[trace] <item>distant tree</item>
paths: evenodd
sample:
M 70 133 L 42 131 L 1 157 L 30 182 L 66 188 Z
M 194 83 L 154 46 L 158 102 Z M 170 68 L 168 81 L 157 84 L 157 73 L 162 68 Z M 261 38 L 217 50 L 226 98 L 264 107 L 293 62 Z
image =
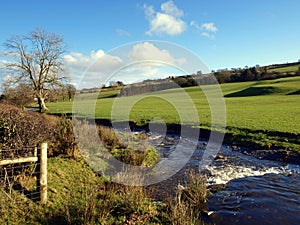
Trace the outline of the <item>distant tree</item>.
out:
M 68 96 L 69 101 L 73 100 L 71 99 L 74 98 L 76 91 L 76 90 L 75 86 L 71 84 L 67 84 L 66 87 L 66 89 Z
M 258 75 L 260 75 L 257 70 L 257 68 L 253 67 L 252 68 L 251 66 L 250 71 L 254 77 L 255 80 L 259 80 L 260 78 L 260 76 Z
M 7 68 L 11 70 L 11 83 L 26 83 L 32 88 L 34 95 L 37 99 L 39 107 L 39 111 L 43 112 L 48 110 L 45 104 L 45 99 L 47 96 L 47 90 L 52 87 L 62 85 L 68 78 L 65 74 L 62 57 L 67 50 L 62 37 L 54 33 L 48 32 L 42 29 L 36 29 L 28 34 L 21 36 L 14 36 L 7 40 L 5 44 L 9 54 L 15 57 L 15 61 L 7 63 Z
M 10 104 L 20 107 L 24 107 L 34 102 L 33 93 L 32 88 L 28 85 L 24 83 L 21 83 L 14 87 L 11 87 L 7 85 L 5 85 L 5 81 L 3 87 L 4 85 L 3 96 L 4 97 L 2 100 Z
M 121 86 L 120 87 L 124 86 L 124 83 L 121 81 L 117 81 L 117 86 Z
M 178 77 L 174 78 L 174 82 L 176 83 L 181 87 L 187 87 L 188 86 L 188 82 L 187 78 L 182 76 L 183 77 Z
M 255 79 L 255 75 L 252 73 L 251 69 L 244 69 L 246 70 L 242 70 L 244 71 L 242 72 L 240 77 L 241 81 L 251 81 Z

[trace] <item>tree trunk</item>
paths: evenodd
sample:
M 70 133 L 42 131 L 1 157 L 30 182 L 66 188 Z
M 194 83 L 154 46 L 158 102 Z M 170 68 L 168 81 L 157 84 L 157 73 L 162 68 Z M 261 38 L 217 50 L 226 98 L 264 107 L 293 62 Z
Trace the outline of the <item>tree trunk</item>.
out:
M 44 113 L 42 112 L 48 111 L 48 109 L 45 104 L 44 98 L 40 96 L 38 96 L 37 99 L 38 99 L 39 111 L 39 112 Z

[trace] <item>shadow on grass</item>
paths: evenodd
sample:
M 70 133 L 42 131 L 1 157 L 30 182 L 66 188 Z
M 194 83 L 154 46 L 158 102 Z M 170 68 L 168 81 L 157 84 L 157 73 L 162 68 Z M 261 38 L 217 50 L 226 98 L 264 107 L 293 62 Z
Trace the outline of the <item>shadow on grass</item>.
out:
M 289 95 L 300 95 L 300 90 L 293 92 L 286 94 Z
M 118 97 L 118 94 L 113 94 L 104 96 L 99 95 L 98 99 L 103 99 L 110 98 L 114 98 Z
M 18 183 L 14 183 L 16 184 L 13 184 L 12 188 L 16 191 L 17 191 L 22 194 L 24 194 L 27 198 L 36 203 L 40 201 L 40 195 L 38 190 L 30 190 L 30 191 L 25 188 L 20 184 Z
M 42 224 L 48 225 L 52 225 L 65 224 L 69 224 L 69 222 L 66 217 L 67 216 L 61 216 L 57 215 L 59 216 L 54 216 L 50 218 Z
M 277 89 L 271 86 L 265 86 L 263 87 L 250 87 L 241 91 L 240 91 L 233 93 L 225 95 L 224 97 L 230 98 L 231 97 L 245 97 L 254 96 L 267 95 L 279 92 L 277 90 Z

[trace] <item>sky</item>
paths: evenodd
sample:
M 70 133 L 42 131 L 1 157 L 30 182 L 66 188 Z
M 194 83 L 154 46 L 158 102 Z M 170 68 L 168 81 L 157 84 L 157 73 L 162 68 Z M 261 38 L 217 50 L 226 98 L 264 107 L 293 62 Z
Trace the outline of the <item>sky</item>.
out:
M 7 76 L 4 66 L 6 60 L 4 42 L 13 35 L 20 35 L 25 34 L 39 27 L 63 36 L 69 50 L 63 57 L 66 66 L 74 84 L 79 87 L 91 87 L 107 82 L 111 79 L 122 79 L 126 82 L 132 82 L 175 74 L 219 69 L 292 62 L 298 61 L 300 57 L 300 1 L 296 0 L 175 0 L 128 0 L 124 1 L 118 0 L 105 1 L 101 0 L 65 1 L 9 0 L 1 1 L 0 17 L 0 84 Z M 193 61 L 194 56 L 198 57 L 198 61 Z

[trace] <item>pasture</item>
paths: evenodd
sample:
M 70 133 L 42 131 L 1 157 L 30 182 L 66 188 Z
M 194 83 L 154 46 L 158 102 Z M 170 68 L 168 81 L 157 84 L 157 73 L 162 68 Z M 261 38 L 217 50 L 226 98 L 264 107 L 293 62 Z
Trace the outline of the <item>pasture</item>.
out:
M 273 80 L 258 81 L 235 83 L 229 83 L 220 85 L 224 97 L 226 109 L 226 120 L 227 132 L 237 134 L 243 130 L 257 131 L 265 133 L 268 132 L 275 132 L 298 135 L 300 134 L 300 77 L 293 77 Z M 132 121 L 138 124 L 142 124 L 150 121 L 154 118 L 161 118 L 165 123 L 172 124 L 176 124 L 181 123 L 193 126 L 199 117 L 200 123 L 200 127 L 208 129 L 211 125 L 211 114 L 210 107 L 204 93 L 211 92 L 214 97 L 215 86 L 211 85 L 206 86 L 202 86 L 203 91 L 198 87 L 192 87 L 181 89 L 172 89 L 141 95 L 126 97 L 119 97 L 115 98 L 116 92 L 110 94 L 107 92 L 93 97 L 93 99 L 90 94 L 86 99 L 84 95 L 80 96 L 76 102 L 76 107 L 80 109 L 81 116 L 86 117 L 94 117 L 98 119 L 107 119 L 115 121 Z M 72 102 L 48 103 L 50 113 L 72 113 Z M 187 106 L 187 94 L 192 99 L 192 103 L 198 114 L 196 119 Z M 95 103 L 95 110 L 90 112 L 86 109 L 94 105 Z M 129 109 L 127 107 L 132 104 Z M 286 140 L 287 143 L 291 140 Z

